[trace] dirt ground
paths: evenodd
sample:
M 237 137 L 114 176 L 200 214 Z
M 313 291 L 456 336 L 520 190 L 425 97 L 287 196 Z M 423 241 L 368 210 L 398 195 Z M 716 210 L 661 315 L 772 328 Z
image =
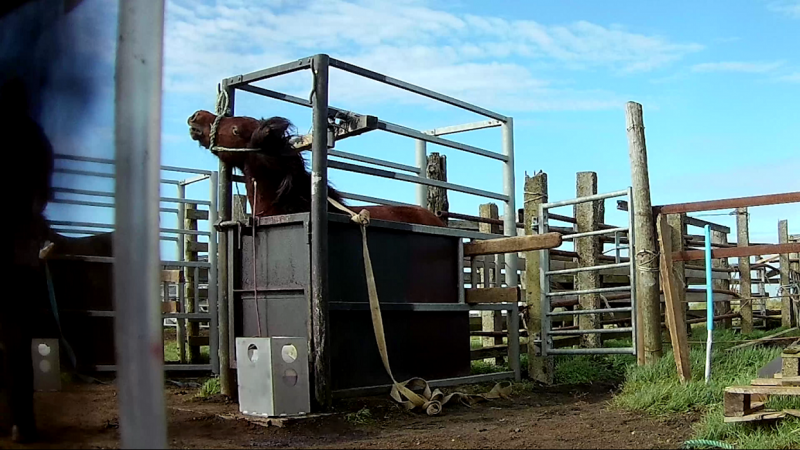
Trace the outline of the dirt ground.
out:
M 528 391 L 515 393 L 512 400 L 494 400 L 469 407 L 448 404 L 441 415 L 432 417 L 400 410 L 388 396 L 343 401 L 336 404 L 337 414 L 294 422 L 282 428 L 257 425 L 238 415 L 238 406 L 222 398 L 202 399 L 195 397 L 197 385 L 179 387 L 171 383 L 166 389 L 169 423 L 169 444 L 173 448 L 422 448 L 678 448 L 690 435 L 691 417 L 666 422 L 608 408 L 608 402 L 612 397 L 609 387 L 578 387 Z M 35 448 L 119 448 L 116 390 L 113 384 L 74 384 L 54 393 L 36 393 L 36 408 L 43 437 Z M 373 421 L 364 425 L 357 425 L 345 419 L 345 413 L 357 411 L 365 407 L 369 408 Z M 0 448 L 28 448 L 12 444 L 6 435 L 0 438 Z

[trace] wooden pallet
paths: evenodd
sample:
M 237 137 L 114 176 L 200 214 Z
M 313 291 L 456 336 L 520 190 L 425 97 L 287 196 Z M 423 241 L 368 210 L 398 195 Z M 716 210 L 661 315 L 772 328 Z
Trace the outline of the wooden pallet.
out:
M 770 379 L 758 379 L 759 384 L 748 386 L 735 386 L 726 388 L 724 394 L 724 419 L 725 423 L 765 420 L 775 420 L 783 418 L 789 415 L 800 417 L 800 413 L 796 410 L 776 411 L 765 410 L 764 404 L 770 395 L 795 396 L 800 396 L 800 385 L 773 385 L 778 382 Z M 793 383 L 797 380 L 776 379 L 782 382 Z M 768 382 L 774 384 L 765 386 Z

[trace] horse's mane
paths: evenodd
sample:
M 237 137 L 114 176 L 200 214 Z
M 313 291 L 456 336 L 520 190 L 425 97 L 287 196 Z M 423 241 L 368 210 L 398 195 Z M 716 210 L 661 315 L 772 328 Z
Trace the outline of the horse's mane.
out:
M 253 133 L 248 147 L 260 150 L 252 153 L 248 162 L 251 166 L 251 176 L 258 181 L 261 175 L 272 179 L 281 178 L 278 183 L 274 200 L 274 205 L 282 209 L 287 213 L 307 211 L 310 206 L 311 198 L 311 174 L 306 164 L 306 160 L 298 150 L 294 148 L 293 141 L 297 136 L 295 126 L 288 119 L 280 117 L 259 120 L 259 126 Z M 328 184 L 328 196 L 339 202 L 343 201 L 341 194 Z

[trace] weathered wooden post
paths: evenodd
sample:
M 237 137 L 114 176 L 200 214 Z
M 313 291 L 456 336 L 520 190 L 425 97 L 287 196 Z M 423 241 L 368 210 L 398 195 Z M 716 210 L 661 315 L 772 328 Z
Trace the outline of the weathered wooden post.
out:
M 600 200 L 592 202 L 582 203 L 574 205 L 574 216 L 577 220 L 577 233 L 596 231 L 604 220 L 604 202 Z M 599 258 L 602 253 L 602 245 L 600 236 L 590 236 L 576 239 L 574 244 L 575 250 L 578 254 L 578 267 L 587 267 L 600 265 Z M 576 197 L 584 197 L 597 194 L 597 174 L 593 172 L 578 172 L 576 176 Z M 578 272 L 575 277 L 576 285 L 576 290 L 596 289 L 601 287 L 601 277 L 599 271 Z M 601 321 L 601 315 L 597 314 L 578 316 L 579 330 L 586 330 L 602 328 Z M 578 296 L 581 309 L 591 309 L 596 310 L 601 308 L 601 299 L 599 294 L 588 294 Z M 581 336 L 581 347 L 596 348 L 602 347 L 602 342 L 600 334 L 586 334 Z
M 428 179 L 443 181 L 447 181 L 446 156 L 433 151 L 428 158 L 426 173 Z M 428 189 L 427 196 L 427 208 L 433 213 L 449 211 L 449 203 L 447 197 L 447 191 L 443 188 L 430 186 Z M 447 224 L 448 220 L 445 216 L 441 219 Z
M 712 247 L 720 243 L 723 249 L 728 243 L 727 233 L 711 229 L 711 237 Z M 730 301 L 725 301 L 723 302 L 715 303 L 715 315 L 719 316 L 729 314 L 732 310 Z M 713 280 L 712 284 L 714 289 L 730 290 L 730 281 L 727 279 L 722 279 L 720 280 Z M 712 259 L 712 268 L 730 268 L 727 258 Z M 732 328 L 732 319 L 723 319 L 720 328 Z
M 780 273 L 780 286 L 784 287 L 781 302 L 781 317 L 782 327 L 792 327 L 794 322 L 793 319 L 792 298 L 789 294 L 788 288 L 790 279 L 789 275 L 790 271 L 790 260 L 788 252 L 779 255 Z M 778 238 L 779 244 L 788 244 L 789 240 L 788 225 L 788 220 L 780 220 L 778 226 Z
M 246 195 L 242 195 L 235 194 L 233 197 L 233 201 L 232 212 L 234 221 L 247 222 L 247 208 L 248 200 Z
M 194 289 L 197 281 L 195 275 L 196 272 L 195 267 L 184 267 L 185 291 L 185 304 L 183 309 L 187 313 L 197 313 L 197 307 L 199 303 L 199 293 Z M 191 364 L 198 364 L 200 359 L 200 349 L 196 342 L 199 335 L 199 322 L 189 319 L 187 329 L 188 353 L 188 362 Z M 183 236 L 184 244 L 184 261 L 190 262 L 194 262 L 198 261 L 197 243 L 197 235 L 191 234 L 186 234 Z M 196 203 L 186 203 L 184 211 L 184 230 L 191 231 L 198 231 L 198 222 L 196 213 L 199 212 Z
M 686 303 L 686 278 L 685 261 L 673 262 L 674 278 L 677 285 L 674 294 L 676 302 L 679 302 L 680 323 L 684 324 L 687 328 L 687 332 L 691 332 L 690 325 L 686 324 L 686 319 L 688 308 L 688 303 Z M 687 233 L 686 214 L 670 214 L 666 216 L 668 226 L 671 232 L 671 247 L 673 251 L 683 251 L 685 247 L 684 237 Z
M 750 257 L 739 257 L 738 263 L 741 301 L 740 302 L 741 326 L 741 332 L 745 335 L 753 332 L 753 312 L 752 308 L 753 298 L 751 280 Z M 736 209 L 737 217 L 737 246 L 742 247 L 749 246 L 749 225 L 748 221 L 749 217 L 748 209 L 745 207 Z
M 528 316 L 527 328 L 528 332 L 528 374 L 531 379 L 546 384 L 552 384 L 554 373 L 554 361 L 552 357 L 545 357 L 537 356 L 534 340 L 542 335 L 542 315 L 540 275 L 540 258 L 539 251 L 531 251 L 526 253 L 525 277 L 526 281 L 525 301 L 527 306 Z M 542 172 L 532 177 L 525 175 L 524 190 L 524 235 L 536 234 L 534 230 L 534 219 L 538 219 L 539 205 L 548 201 L 548 193 L 547 174 Z
M 500 287 L 501 273 L 501 264 L 497 255 L 483 255 L 485 263 L 484 268 L 484 274 L 495 287 Z M 482 325 L 482 330 L 499 332 L 503 331 L 503 317 L 501 311 L 481 311 Z M 499 219 L 498 205 L 494 203 L 488 203 L 479 205 L 479 216 L 483 218 Z M 479 223 L 478 226 L 480 233 L 500 234 L 500 226 L 495 224 Z M 503 341 L 502 337 L 483 337 L 483 346 L 502 345 Z M 504 361 L 502 356 L 495 358 L 495 365 L 502 365 Z M 495 260 L 495 271 L 490 270 L 489 263 Z
M 629 155 L 631 163 L 632 192 L 634 211 L 634 241 L 631 245 L 633 249 L 631 257 L 636 257 L 637 268 L 636 285 L 638 301 L 637 315 L 640 319 L 638 329 L 642 336 L 637 339 L 640 351 L 638 359 L 639 365 L 654 362 L 662 356 L 658 257 L 651 200 L 642 105 L 635 102 L 627 102 L 626 107 L 626 125 L 629 144 Z

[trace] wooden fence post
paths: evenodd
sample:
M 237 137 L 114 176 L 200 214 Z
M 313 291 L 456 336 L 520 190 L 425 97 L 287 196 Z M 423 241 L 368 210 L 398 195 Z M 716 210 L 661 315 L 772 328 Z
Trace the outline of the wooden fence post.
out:
M 198 305 L 198 292 L 194 290 L 195 282 L 195 267 L 186 267 L 184 272 L 185 286 L 185 302 L 184 311 L 187 313 L 197 313 L 195 306 Z M 189 319 L 187 329 L 188 351 L 188 362 L 191 364 L 198 364 L 200 357 L 200 350 L 193 338 L 199 337 L 199 323 Z M 197 235 L 187 234 L 183 236 L 184 242 L 184 260 L 188 262 L 195 262 L 199 259 L 196 247 L 197 241 Z M 198 231 L 198 222 L 194 213 L 197 211 L 197 204 L 193 203 L 185 203 L 184 230 Z
M 488 277 L 490 285 L 497 287 L 501 287 L 501 265 L 499 255 L 484 255 L 484 276 Z M 482 325 L 482 331 L 504 331 L 502 311 L 481 311 Z M 479 216 L 483 218 L 499 219 L 498 205 L 494 203 L 488 203 L 479 205 Z M 500 234 L 500 226 L 494 224 L 478 223 L 479 232 L 494 234 Z M 483 337 L 483 346 L 502 345 L 503 341 L 502 337 Z M 497 357 L 494 361 L 496 365 L 502 365 L 504 361 L 503 357 Z M 490 262 L 495 261 L 495 270 L 490 269 Z M 486 288 L 491 286 L 484 286 Z
M 529 378 L 548 385 L 554 383 L 554 358 L 537 356 L 534 341 L 537 337 L 541 337 L 542 329 L 542 318 L 539 251 L 531 251 L 526 253 L 525 279 L 526 283 L 525 300 L 527 308 L 528 352 L 528 374 Z M 542 172 L 532 177 L 525 175 L 524 190 L 524 235 L 538 234 L 533 231 L 534 219 L 538 219 L 539 205 L 548 201 L 548 191 L 547 174 Z
M 688 308 L 688 303 L 686 303 L 686 277 L 685 262 L 681 261 L 677 262 L 673 262 L 673 279 L 676 283 L 674 294 L 676 302 L 680 305 L 679 310 L 679 321 L 687 328 L 687 332 L 691 332 L 690 325 L 686 324 L 686 319 Z M 666 216 L 667 223 L 671 236 L 671 245 L 672 251 L 683 251 L 685 247 L 684 237 L 687 233 L 686 214 L 670 214 Z
M 753 299 L 751 280 L 750 257 L 739 257 L 738 263 L 739 273 L 740 295 L 743 299 L 740 301 L 741 329 L 742 334 L 748 334 L 753 332 L 753 311 L 752 307 Z M 745 247 L 749 245 L 749 226 L 748 222 L 749 216 L 748 209 L 745 207 L 736 209 L 737 217 L 737 246 L 741 247 Z
M 727 244 L 728 242 L 727 234 L 721 231 L 710 230 L 712 247 L 716 244 Z M 728 314 L 732 311 L 730 301 L 718 302 L 720 303 L 715 302 L 715 315 L 719 316 Z M 719 289 L 730 290 L 730 281 L 726 279 L 722 280 L 713 280 L 712 284 L 714 289 Z M 727 257 L 720 259 L 712 259 L 712 268 L 730 268 Z M 721 328 L 732 328 L 732 319 L 723 319 L 722 322 Z
M 640 350 L 638 360 L 639 364 L 656 362 L 662 355 L 659 277 L 659 269 L 654 220 L 651 201 L 642 105 L 635 102 L 627 102 L 626 107 L 626 126 L 629 144 L 629 155 L 631 164 L 632 194 L 632 201 L 634 208 L 634 225 L 635 238 L 632 246 L 634 251 L 631 256 L 636 258 L 637 266 L 636 286 L 638 301 L 637 314 L 640 318 L 638 330 L 642 335 L 636 340 Z
M 428 179 L 442 181 L 447 181 L 446 156 L 433 151 L 428 158 L 426 173 Z M 447 196 L 447 190 L 443 188 L 429 186 L 427 198 L 427 209 L 434 213 L 441 212 L 449 212 L 449 204 Z M 444 216 L 442 219 L 447 226 L 448 219 Z
M 232 216 L 233 216 L 232 220 L 237 221 L 246 222 L 248 217 L 247 212 L 248 199 L 246 195 L 233 194 Z
M 577 226 L 577 233 L 595 231 L 604 220 L 604 202 L 601 200 L 592 202 L 576 204 L 573 208 Z M 578 254 L 578 267 L 598 266 L 602 247 L 600 236 L 592 236 L 575 239 L 575 250 Z M 584 197 L 597 194 L 597 174 L 593 172 L 578 172 L 576 176 L 576 197 Z M 595 289 L 601 287 L 601 277 L 599 271 L 580 272 L 575 275 L 576 290 Z M 597 314 L 578 316 L 579 330 L 601 329 L 601 315 Z M 579 295 L 580 309 L 601 309 L 601 299 L 599 294 Z M 601 334 L 586 334 L 581 336 L 581 347 L 596 348 L 602 347 Z
M 788 291 L 784 291 L 784 294 L 781 299 L 781 321 L 783 327 L 793 327 L 793 321 L 792 299 Z M 788 252 L 779 255 L 780 273 L 780 286 L 788 286 L 790 279 L 789 275 L 790 271 L 790 260 Z M 780 220 L 778 226 L 778 239 L 780 244 L 787 244 L 789 241 L 788 224 L 788 220 Z

